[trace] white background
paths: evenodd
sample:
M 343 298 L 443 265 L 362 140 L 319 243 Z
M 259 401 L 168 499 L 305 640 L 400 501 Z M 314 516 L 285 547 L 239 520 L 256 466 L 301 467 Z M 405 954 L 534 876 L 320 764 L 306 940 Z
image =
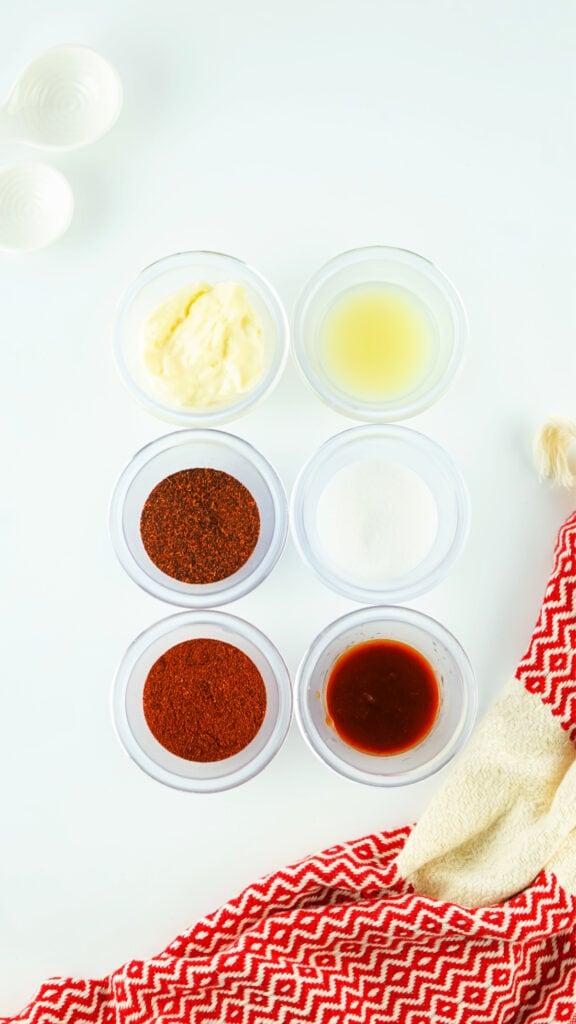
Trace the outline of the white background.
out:
M 107 503 L 116 475 L 137 448 L 168 429 L 140 409 L 118 381 L 110 354 L 110 327 L 119 295 L 135 274 L 153 259 L 181 249 L 207 247 L 245 257 L 275 283 L 289 310 L 306 278 L 327 258 L 352 246 L 381 242 L 401 245 L 429 256 L 454 279 L 468 309 L 472 333 L 466 366 L 447 397 L 412 424 L 447 446 L 462 465 L 472 494 L 473 525 L 467 550 L 448 580 L 416 605 L 437 617 L 460 637 L 476 668 L 483 708 L 506 679 L 527 642 L 547 573 L 555 529 L 570 508 L 570 497 L 538 485 L 531 463 L 532 432 L 548 411 L 576 414 L 574 183 L 576 179 L 575 82 L 576 7 L 566 0 L 292 0 L 91 2 L 20 0 L 3 6 L 0 34 L 0 85 L 5 93 L 19 68 L 45 46 L 76 41 L 97 47 L 117 65 L 125 84 L 125 106 L 113 133 L 92 148 L 52 159 L 70 178 L 78 203 L 74 223 L 65 239 L 38 255 L 0 258 L 1 561 L 0 760 L 0 1014 L 19 1009 L 46 974 L 103 974 L 130 957 L 148 955 L 255 877 L 338 839 L 414 820 L 441 779 L 396 792 L 363 788 L 332 775 L 307 751 L 294 726 L 280 755 L 258 779 L 238 790 L 209 798 L 173 792 L 151 781 L 126 759 L 112 732 L 107 699 L 116 665 L 133 636 L 172 610 L 139 591 L 116 564 L 107 535 Z M 269 633 L 293 669 L 316 632 L 353 605 L 329 592 L 299 563 L 291 542 L 273 576 L 255 593 L 229 608 Z M 351 424 L 313 398 L 290 365 L 277 391 L 262 407 L 231 427 L 270 457 L 289 488 L 301 463 L 331 434 Z M 25 154 L 23 149 L 3 147 L 3 163 Z

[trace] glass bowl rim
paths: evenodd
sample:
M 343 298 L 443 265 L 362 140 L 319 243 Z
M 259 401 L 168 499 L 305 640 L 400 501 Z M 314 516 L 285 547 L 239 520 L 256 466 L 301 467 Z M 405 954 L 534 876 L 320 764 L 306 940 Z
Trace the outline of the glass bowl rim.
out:
M 274 390 L 285 369 L 290 349 L 290 331 L 287 312 L 277 291 L 265 277 L 249 263 L 238 257 L 212 250 L 183 250 L 157 259 L 139 271 L 124 291 L 117 306 L 113 329 L 113 348 L 115 363 L 121 380 L 134 397 L 152 414 L 161 419 L 184 427 L 189 426 L 209 427 L 229 422 L 240 417 L 258 404 Z M 239 266 L 248 274 L 280 328 L 275 333 L 275 352 L 279 354 L 277 368 L 273 370 L 274 360 L 258 384 L 236 401 L 210 411 L 195 411 L 170 406 L 158 400 L 137 382 L 129 370 L 124 353 L 124 323 L 131 305 L 139 293 L 152 281 L 166 272 L 184 266 L 193 258 L 199 260 L 204 257 L 223 267 Z
M 144 630 L 130 643 L 117 667 L 110 694 L 110 707 L 114 730 L 122 748 L 131 760 L 150 777 L 171 788 L 197 793 L 212 793 L 234 788 L 255 777 L 268 765 L 280 750 L 287 736 L 293 712 L 293 699 L 290 675 L 285 662 L 277 647 L 260 629 L 241 617 L 213 609 L 198 609 L 173 614 L 155 622 Z M 153 642 L 169 635 L 188 623 L 217 625 L 230 634 L 228 642 L 234 643 L 233 637 L 241 636 L 251 641 L 262 653 L 270 665 L 278 690 L 278 711 L 270 737 L 262 749 L 245 765 L 233 772 L 215 779 L 197 780 L 178 775 L 159 765 L 142 749 L 135 739 L 126 714 L 125 703 L 126 692 L 136 663 Z
M 450 278 L 430 259 L 412 250 L 390 245 L 368 245 L 346 250 L 332 257 L 318 268 L 306 282 L 295 303 L 293 315 L 292 350 L 297 366 L 308 385 L 325 403 L 336 411 L 351 418 L 375 423 L 392 422 L 411 418 L 433 405 L 447 390 L 461 366 L 469 333 L 467 313 L 461 296 Z M 387 402 L 366 402 L 352 396 L 348 397 L 315 372 L 308 357 L 305 340 L 305 326 L 308 305 L 322 285 L 339 270 L 371 258 L 382 257 L 415 267 L 423 272 L 445 296 L 452 310 L 455 325 L 453 348 L 446 368 L 437 382 L 414 400 L 407 396 Z
M 417 610 L 395 605 L 382 605 L 359 609 L 347 613 L 332 621 L 317 634 L 302 657 L 294 678 L 294 713 L 300 732 L 309 748 L 324 765 L 349 780 L 380 788 L 393 788 L 418 782 L 433 776 L 449 763 L 463 747 L 469 738 L 476 720 L 478 707 L 478 688 L 475 674 L 468 656 L 462 645 L 450 630 L 433 617 Z M 352 627 L 382 620 L 391 622 L 398 621 L 414 625 L 442 642 L 456 662 L 467 698 L 466 714 L 461 730 L 432 761 L 411 770 L 383 776 L 366 772 L 349 764 L 324 744 L 316 730 L 308 725 L 305 710 L 307 705 L 306 692 L 309 680 L 321 654 L 332 640 L 336 639 Z
M 432 589 L 444 578 L 464 549 L 470 529 L 471 509 L 469 493 L 460 469 L 446 450 L 429 436 L 401 424 L 362 424 L 344 430 L 330 437 L 319 446 L 302 467 L 296 478 L 291 492 L 289 517 L 292 537 L 300 556 L 322 582 L 338 594 L 363 604 L 395 604 L 421 595 Z M 306 484 L 316 471 L 334 452 L 360 439 L 380 435 L 385 438 L 402 438 L 412 446 L 435 454 L 447 471 L 454 486 L 457 508 L 457 524 L 451 547 L 445 557 L 424 576 L 409 585 L 373 589 L 346 581 L 331 570 L 306 538 L 302 522 L 307 490 Z
M 171 432 L 149 442 L 137 451 L 121 471 L 112 490 L 109 507 L 109 530 L 115 554 L 127 575 L 147 593 L 168 603 L 189 609 L 201 609 L 230 603 L 249 593 L 262 583 L 274 569 L 285 547 L 289 526 L 289 512 L 287 496 L 280 476 L 265 456 L 249 442 L 229 432 L 212 428 L 203 430 L 190 428 Z M 244 457 L 262 476 L 271 494 L 274 513 L 274 524 L 270 546 L 259 564 L 241 580 L 227 585 L 224 580 L 219 593 L 187 594 L 166 583 L 157 581 L 150 576 L 133 555 L 126 539 L 123 522 L 124 505 L 130 486 L 138 474 L 153 458 L 180 444 L 201 443 L 214 439 Z

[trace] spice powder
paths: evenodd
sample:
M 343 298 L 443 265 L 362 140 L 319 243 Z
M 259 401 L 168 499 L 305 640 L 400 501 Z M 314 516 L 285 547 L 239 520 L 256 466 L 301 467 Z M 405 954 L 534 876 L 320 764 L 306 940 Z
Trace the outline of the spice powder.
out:
M 267 700 L 265 684 L 257 667 L 245 653 L 231 644 L 218 640 L 201 638 L 182 642 L 167 650 L 154 664 L 148 673 L 143 692 L 143 710 L 148 727 L 161 745 L 170 752 L 187 760 L 202 762 L 220 761 L 241 751 L 252 741 L 262 726 L 266 712 Z
M 245 564 L 255 549 L 260 532 L 260 516 L 258 506 L 250 491 L 237 479 L 224 471 L 208 468 L 195 468 L 180 471 L 168 476 L 154 487 L 143 506 L 140 523 L 141 538 L 147 554 L 158 569 L 177 581 L 197 585 L 214 583 L 233 575 Z

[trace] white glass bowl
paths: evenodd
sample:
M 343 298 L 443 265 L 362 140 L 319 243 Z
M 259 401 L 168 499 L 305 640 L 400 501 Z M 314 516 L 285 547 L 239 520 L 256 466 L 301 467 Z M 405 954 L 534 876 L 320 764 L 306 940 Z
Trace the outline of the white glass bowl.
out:
M 165 420 L 184 426 L 214 426 L 241 416 L 270 393 L 279 381 L 285 366 L 289 349 L 289 330 L 285 310 L 275 290 L 260 274 L 243 261 L 224 254 L 199 251 L 180 253 L 162 258 L 142 271 L 124 294 L 118 311 L 114 334 L 114 352 L 120 375 L 130 391 L 151 413 Z M 144 327 L 149 314 L 167 297 L 184 286 L 203 281 L 211 283 L 234 282 L 242 284 L 263 326 L 266 355 L 266 366 L 260 382 L 251 390 L 228 403 L 200 410 L 171 406 L 160 401 L 150 389 L 142 361 Z
M 412 783 L 431 776 L 450 761 L 468 739 L 474 723 L 477 707 L 477 688 L 472 668 L 460 644 L 446 629 L 432 618 L 412 610 L 398 607 L 375 607 L 350 613 L 332 623 L 313 641 L 298 670 L 295 683 L 295 712 L 301 732 L 313 752 L 334 771 L 354 781 L 375 786 L 391 787 Z M 440 686 L 440 710 L 431 731 L 418 745 L 404 752 L 387 756 L 366 754 L 347 745 L 327 722 L 325 690 L 330 671 L 338 657 L 352 646 L 378 638 L 402 642 L 418 650 L 432 666 Z
M 295 307 L 293 348 L 297 363 L 309 384 L 328 405 L 351 418 L 373 422 L 399 421 L 415 415 L 431 405 L 445 392 L 461 361 L 468 331 L 465 310 L 458 293 L 448 278 L 429 260 L 408 250 L 384 246 L 374 246 L 350 250 L 332 259 L 317 271 L 304 287 Z M 428 373 L 412 391 L 386 400 L 368 401 L 354 396 L 339 388 L 326 372 L 322 364 L 320 339 L 324 318 L 335 302 L 345 293 L 361 287 L 378 284 L 389 285 L 411 293 L 426 313 L 431 325 L 430 335 L 433 348 Z
M 301 556 L 323 581 L 336 592 L 361 603 L 371 604 L 404 602 L 429 590 L 444 578 L 463 548 L 468 534 L 470 514 L 468 493 L 461 474 L 447 453 L 428 437 L 402 426 L 364 425 L 341 432 L 324 443 L 302 469 L 294 485 L 291 500 L 291 525 L 293 537 Z M 428 486 L 435 500 L 438 513 L 438 527 L 434 543 L 422 562 L 405 575 L 376 584 L 368 584 L 345 577 L 340 567 L 332 564 L 322 544 L 316 523 L 318 503 L 328 482 L 338 470 L 360 459 L 381 459 L 402 465 L 418 474 Z
M 179 613 L 158 622 L 145 631 L 130 645 L 118 669 L 112 692 L 112 712 L 115 729 L 122 746 L 135 763 L 155 780 L 174 788 L 195 792 L 214 792 L 231 788 L 251 779 L 267 765 L 279 750 L 287 734 L 291 718 L 292 698 L 288 671 L 278 651 L 268 638 L 252 625 L 239 618 L 220 611 Z M 256 736 L 242 751 L 221 761 L 204 763 L 189 761 L 169 752 L 156 740 L 145 720 L 142 697 L 147 676 L 152 666 L 161 655 L 176 644 L 198 638 L 219 640 L 236 646 L 252 660 L 260 672 L 266 688 L 267 704 L 264 721 Z
M 285 544 L 288 526 L 287 499 L 280 479 L 266 459 L 247 442 L 231 434 L 214 430 L 191 430 L 175 432 L 160 438 L 141 449 L 123 471 L 113 492 L 110 511 L 110 528 L 113 545 L 119 560 L 130 577 L 147 592 L 162 600 L 188 608 L 205 608 L 230 602 L 248 593 L 267 577 L 278 560 Z M 168 476 L 180 470 L 207 467 L 227 472 L 245 485 L 256 501 L 260 515 L 260 534 L 252 555 L 236 573 L 216 583 L 196 585 L 181 582 L 172 578 L 157 568 L 146 553 L 140 533 L 140 519 L 143 506 L 153 488 Z

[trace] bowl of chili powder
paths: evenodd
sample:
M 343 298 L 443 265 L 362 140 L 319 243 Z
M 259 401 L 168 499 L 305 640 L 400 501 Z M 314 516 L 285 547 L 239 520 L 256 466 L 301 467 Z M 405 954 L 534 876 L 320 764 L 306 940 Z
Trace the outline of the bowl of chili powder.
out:
M 282 658 L 272 642 L 254 626 L 237 617 L 219 611 L 188 611 L 165 618 L 142 633 L 130 646 L 119 667 L 112 692 L 112 713 L 117 736 L 131 759 L 152 778 L 171 787 L 194 792 L 214 792 L 235 787 L 257 775 L 278 752 L 288 732 L 293 705 L 289 673 Z
M 250 592 L 272 571 L 284 547 L 288 526 L 288 508 L 284 488 L 275 470 L 259 451 L 235 435 L 213 429 L 178 431 L 158 439 L 141 449 L 122 472 L 113 493 L 110 511 L 110 531 L 116 554 L 129 576 L 147 592 L 167 602 L 189 608 L 211 607 L 233 601 Z

